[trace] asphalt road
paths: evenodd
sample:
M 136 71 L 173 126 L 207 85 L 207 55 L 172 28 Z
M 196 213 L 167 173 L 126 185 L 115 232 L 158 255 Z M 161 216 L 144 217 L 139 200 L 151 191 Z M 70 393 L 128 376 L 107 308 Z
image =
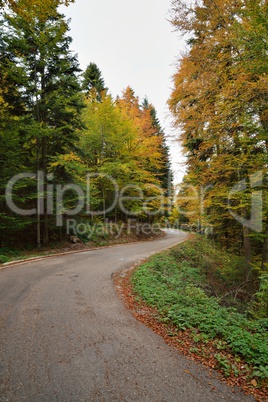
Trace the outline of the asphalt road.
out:
M 160 251 L 185 239 L 185 235 L 176 233 L 156 241 L 126 245 L 35 261 L 9 267 L 0 271 L 0 400 L 14 402 L 19 401 L 36 402 L 41 401 L 54 402 L 103 401 L 107 402 L 120 401 L 151 402 L 174 401 L 188 402 L 231 401 L 254 401 L 254 397 L 247 397 L 238 391 L 234 392 L 218 379 L 216 374 L 211 375 L 207 369 L 190 361 L 165 344 L 161 338 L 135 319 L 118 298 L 113 285 L 112 273 L 126 268 L 156 252 Z

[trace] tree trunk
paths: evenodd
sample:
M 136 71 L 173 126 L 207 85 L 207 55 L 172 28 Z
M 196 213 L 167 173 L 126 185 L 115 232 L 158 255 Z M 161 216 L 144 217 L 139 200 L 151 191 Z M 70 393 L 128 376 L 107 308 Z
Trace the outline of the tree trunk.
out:
M 105 223 L 106 215 L 106 207 L 105 196 L 105 192 L 104 183 L 102 186 L 102 190 L 103 206 L 103 220 Z
M 243 243 L 244 253 L 246 261 L 246 270 L 247 268 L 246 274 L 246 278 L 248 279 L 250 275 L 252 266 L 251 265 L 251 244 L 249 234 L 250 234 L 249 229 L 247 226 L 243 226 Z
M 42 164 L 44 179 L 44 186 L 43 203 L 44 207 L 43 216 L 44 217 L 43 222 L 43 244 L 46 245 L 49 243 L 48 228 L 48 220 L 47 205 L 46 201 L 47 187 L 46 176 L 47 178 L 47 140 L 45 136 L 42 140 Z
M 39 177 L 40 165 L 40 158 L 39 154 L 40 144 L 38 137 L 37 140 L 37 184 L 37 198 L 36 202 L 37 206 L 37 217 L 36 215 L 37 223 L 36 229 L 37 243 L 37 247 L 40 248 L 41 246 L 41 224 L 40 197 Z
M 264 234 L 265 237 L 264 238 L 262 254 L 262 270 L 268 271 L 268 220 L 266 223 L 266 226 Z

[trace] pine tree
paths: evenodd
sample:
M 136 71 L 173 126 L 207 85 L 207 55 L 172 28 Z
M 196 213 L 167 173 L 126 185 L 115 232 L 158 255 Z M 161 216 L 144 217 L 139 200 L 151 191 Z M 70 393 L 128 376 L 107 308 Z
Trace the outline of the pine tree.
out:
M 102 97 L 102 94 L 107 91 L 104 80 L 102 77 L 102 73 L 98 67 L 95 63 L 90 63 L 83 74 L 82 88 L 87 96 L 91 96 L 96 97 L 97 101 L 101 101 Z
M 157 173 L 157 177 L 161 183 L 162 188 L 165 190 L 167 196 L 170 195 L 173 179 L 173 174 L 170 159 L 171 159 L 170 155 L 170 151 L 168 146 L 164 131 L 162 128 L 158 118 L 157 119 L 157 114 L 156 110 L 152 104 L 151 105 L 146 97 L 142 103 L 142 107 L 143 111 L 149 111 L 151 119 L 151 124 L 157 136 L 161 139 L 160 146 L 162 157 L 162 166 Z
M 19 129 L 23 144 L 23 148 L 28 155 L 27 168 L 33 171 L 42 170 L 46 178 L 47 173 L 53 171 L 55 178 L 65 176 L 70 179 L 64 170 L 60 169 L 59 165 L 53 170 L 56 162 L 60 155 L 66 154 L 72 150 L 77 139 L 77 129 L 81 127 L 80 113 L 83 106 L 83 100 L 78 81 L 77 74 L 80 71 L 76 57 L 72 55 L 69 49 L 71 38 L 67 35 L 68 27 L 63 15 L 59 14 L 56 9 L 56 2 L 50 3 L 49 13 L 43 13 L 44 7 L 43 2 L 36 2 L 36 8 L 26 8 L 30 5 L 25 1 L 18 2 L 18 14 L 15 10 L 3 13 L 3 21 L 5 28 L 1 40 L 2 56 L 1 63 L 6 84 L 3 93 L 4 101 L 12 108 L 12 112 L 20 117 L 21 126 Z M 40 215 L 37 216 L 37 244 L 48 243 L 49 225 L 47 211 L 45 210 L 40 221 Z M 43 234 L 41 236 L 41 226 Z

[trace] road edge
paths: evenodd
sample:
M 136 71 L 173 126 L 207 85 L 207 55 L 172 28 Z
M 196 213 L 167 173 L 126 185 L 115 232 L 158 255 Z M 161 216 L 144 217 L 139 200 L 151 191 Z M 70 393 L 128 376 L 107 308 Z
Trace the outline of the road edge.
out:
M 144 240 L 140 240 L 132 241 L 125 243 L 119 243 L 110 245 L 91 247 L 83 249 L 64 252 L 54 253 L 56 254 L 50 254 L 42 256 L 36 256 L 18 260 L 9 261 L 0 265 L 0 271 L 14 266 L 20 266 L 18 265 L 28 264 L 32 262 L 40 261 L 51 258 L 57 258 L 63 256 L 84 253 L 94 251 L 102 249 L 106 249 L 115 247 L 131 245 L 132 244 L 154 241 L 164 237 L 168 234 L 163 230 L 161 236 L 159 237 L 153 238 L 149 238 Z

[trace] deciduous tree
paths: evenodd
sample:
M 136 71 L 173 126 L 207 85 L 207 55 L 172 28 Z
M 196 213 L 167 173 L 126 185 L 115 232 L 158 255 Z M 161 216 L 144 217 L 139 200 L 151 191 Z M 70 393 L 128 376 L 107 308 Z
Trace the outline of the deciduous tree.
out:
M 186 152 L 188 168 L 186 182 L 206 190 L 206 197 L 201 199 L 206 208 L 201 208 L 203 215 L 198 217 L 214 226 L 214 235 L 223 241 L 240 243 L 240 238 L 244 238 L 244 251 L 250 264 L 250 239 L 260 238 L 260 232 L 255 236 L 253 228 L 248 223 L 252 213 L 252 196 L 257 187 L 266 195 L 266 179 L 261 183 L 253 184 L 253 175 L 259 171 L 265 176 L 267 169 L 267 26 L 267 2 L 204 0 L 200 2 L 189 2 L 173 0 L 173 24 L 179 29 L 188 34 L 189 51 L 181 58 L 179 69 L 174 78 L 174 89 L 169 101 L 170 108 L 175 118 L 175 125 L 181 129 L 180 138 Z M 240 222 L 232 217 L 241 217 Z M 267 214 L 265 209 L 259 213 Z M 235 186 L 241 184 L 240 190 Z

